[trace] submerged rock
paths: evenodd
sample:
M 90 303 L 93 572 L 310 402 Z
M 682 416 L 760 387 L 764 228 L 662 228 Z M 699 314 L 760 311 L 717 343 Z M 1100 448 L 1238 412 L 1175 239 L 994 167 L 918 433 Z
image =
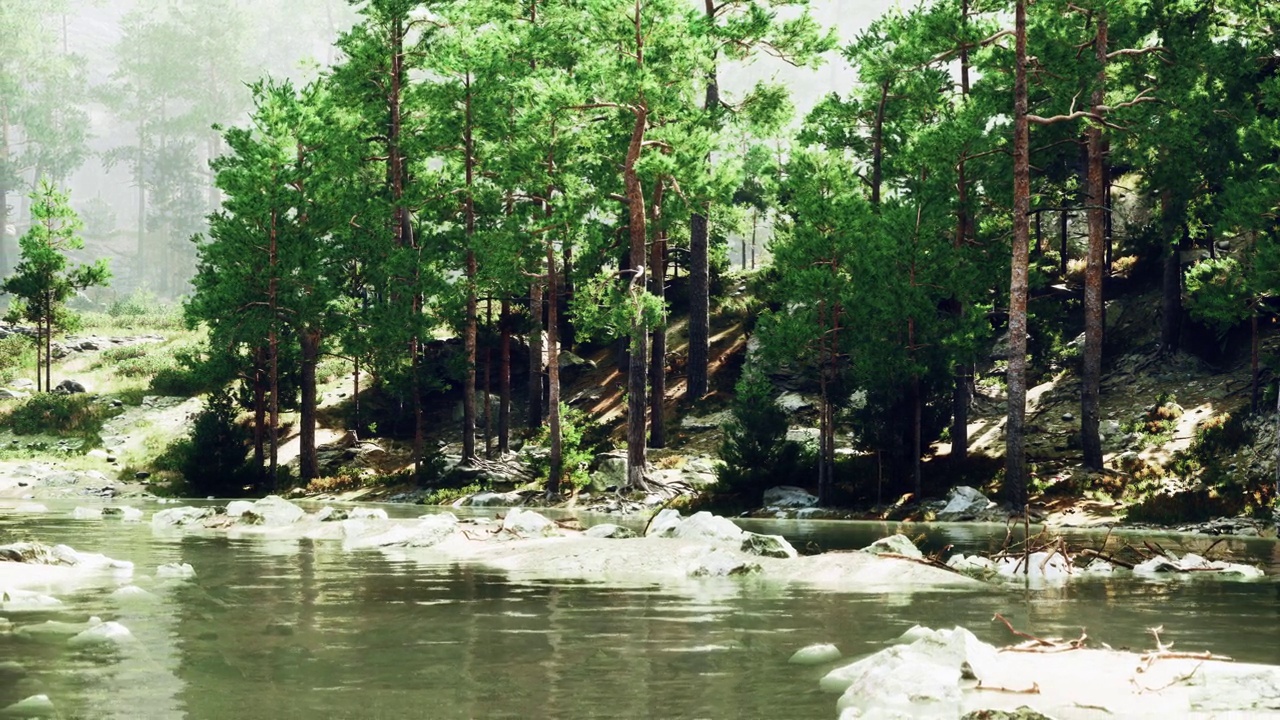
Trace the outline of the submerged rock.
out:
M 985 577 L 996 573 L 995 565 L 990 559 L 977 555 L 966 556 L 962 554 L 957 554 L 948 559 L 947 566 L 959 572 L 978 577 Z
M 124 522 L 135 522 L 141 520 L 144 514 L 141 510 L 130 506 L 110 506 L 102 508 L 102 514 L 104 518 L 117 518 Z
M 376 520 L 388 520 L 388 516 L 385 510 L 380 508 L 366 508 L 358 507 L 352 509 L 347 516 L 351 519 Z
M 923 559 L 923 554 L 910 539 L 899 533 L 876 541 L 861 551 L 873 554 L 892 554 L 917 559 Z
M 67 643 L 73 647 L 79 647 L 109 645 L 119 645 L 132 642 L 135 636 L 123 625 L 117 622 L 109 621 L 90 628 L 70 638 Z
M 807 665 L 820 665 L 840 659 L 843 656 L 835 644 L 813 644 L 796 651 L 789 660 L 790 664 Z
M 53 704 L 47 695 L 41 694 L 29 697 L 6 707 L 0 711 L 0 716 L 19 718 L 55 717 L 57 713 Z
M 155 595 L 139 587 L 133 585 L 129 585 L 119 588 L 111 593 L 109 597 L 118 603 L 151 602 L 157 600 Z
M 116 560 L 101 554 L 80 552 L 66 545 L 47 546 L 40 543 L 24 542 L 0 546 L 0 560 L 11 562 L 31 564 L 74 567 L 85 570 L 109 570 L 130 571 L 134 568 L 132 562 Z
M 184 563 L 172 563 L 170 564 L 164 564 L 157 567 L 155 575 L 157 579 L 190 579 L 195 577 L 196 573 L 194 569 L 190 564 Z
M 74 623 L 52 620 L 20 627 L 15 631 L 15 635 L 29 639 L 41 639 L 71 637 L 104 624 L 99 617 L 91 617 L 87 622 Z
M 104 514 L 103 510 L 100 508 L 76 507 L 73 511 L 72 515 L 74 519 L 102 519 Z

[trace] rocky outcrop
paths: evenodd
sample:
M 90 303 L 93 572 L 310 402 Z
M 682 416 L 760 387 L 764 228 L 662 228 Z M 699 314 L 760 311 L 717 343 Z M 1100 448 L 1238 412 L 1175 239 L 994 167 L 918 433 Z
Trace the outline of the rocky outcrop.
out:
M 151 523 L 152 528 L 158 530 L 196 525 L 207 519 L 215 516 L 217 512 L 213 507 L 195 507 L 185 506 L 158 511 L 152 516 Z
M 763 491 L 762 504 L 768 508 L 792 508 L 797 509 L 815 507 L 818 503 L 818 498 L 805 490 L 794 486 L 776 486 Z
M 250 525 L 258 525 L 266 527 L 279 527 L 293 524 L 302 519 L 306 514 L 302 508 L 277 496 L 271 495 L 254 502 L 251 507 L 242 511 L 238 516 L 240 523 Z
M 408 547 L 419 548 L 437 545 L 452 536 L 458 529 L 458 519 L 451 513 L 441 513 L 424 516 L 414 523 L 389 523 L 372 520 L 350 519 L 342 521 L 343 548 L 348 551 L 395 547 Z
M 990 510 L 994 509 L 997 505 L 979 491 L 971 487 L 959 486 L 950 490 L 948 494 L 946 504 L 937 514 L 937 520 L 944 522 L 951 522 L 980 519 Z

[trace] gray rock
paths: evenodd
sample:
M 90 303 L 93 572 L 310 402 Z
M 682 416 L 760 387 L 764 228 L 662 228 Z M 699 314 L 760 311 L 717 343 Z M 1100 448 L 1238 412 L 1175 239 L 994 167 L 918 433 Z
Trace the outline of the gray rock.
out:
M 520 537 L 546 537 L 560 534 L 557 526 L 550 520 L 536 512 L 512 508 L 503 519 L 502 529 Z
M 157 579 L 190 579 L 195 577 L 196 573 L 193 567 L 187 563 L 171 563 L 161 565 L 157 567 L 155 575 Z
M 890 554 L 919 559 L 923 558 L 922 552 L 914 545 L 910 539 L 900 533 L 877 540 L 862 551 L 873 554 Z
M 378 508 L 370 508 L 358 507 L 352 509 L 347 516 L 351 519 L 366 520 L 388 520 L 388 514 L 384 509 Z
M 730 520 L 705 511 L 701 511 L 683 520 L 672 531 L 670 536 L 683 539 L 717 542 L 740 543 L 744 540 L 746 533 Z
M 601 524 L 590 527 L 585 531 L 585 535 L 589 537 L 602 538 L 623 539 L 634 538 L 638 535 L 629 528 L 613 524 Z
M 803 410 L 815 408 L 817 406 L 817 402 L 814 398 L 805 396 L 794 392 L 784 392 L 776 400 L 776 404 L 785 411 L 792 414 L 797 413 Z
M 68 644 L 73 647 L 98 646 L 106 645 L 115 646 L 133 642 L 135 637 L 125 626 L 117 622 L 109 621 L 90 628 L 74 636 L 68 640 Z
M 224 513 L 230 517 L 239 517 L 247 512 L 252 512 L 254 506 L 253 502 L 241 500 L 229 502 Z
M 601 491 L 609 487 L 621 487 L 626 484 L 627 476 L 627 456 L 614 453 L 604 453 L 596 456 L 592 463 L 595 469 L 591 474 L 591 481 L 594 489 Z
M 37 385 L 35 382 L 27 378 L 20 378 L 14 380 L 10 383 L 10 387 L 21 390 L 25 390 L 33 388 Z
M 668 508 L 662 510 L 655 515 L 649 523 L 646 532 L 646 536 L 659 537 L 673 537 L 675 531 L 684 520 L 678 510 Z
M 21 399 L 30 397 L 30 394 L 19 390 L 4 388 L 0 388 L 0 399 Z
M 996 710 L 984 710 L 974 711 L 964 715 L 960 720 L 1055 720 L 1027 706 L 1022 706 L 1012 711 Z
M 524 496 L 516 492 L 503 493 L 489 492 L 481 492 L 464 499 L 463 505 L 477 507 L 515 507 L 524 504 Z
M 804 508 L 815 507 L 818 503 L 818 498 L 801 488 L 792 486 L 776 486 L 764 491 L 762 500 L 764 507 L 795 508 Z
M 24 718 L 57 717 L 58 714 L 48 695 L 41 694 L 28 697 L 1 710 L 0 715 L 4 717 Z
M 54 388 L 53 392 L 57 394 L 77 394 L 86 392 L 85 386 L 81 383 L 74 380 L 68 379 L 62 381 Z
M 793 558 L 799 555 L 791 544 L 780 535 L 768 535 L 746 532 L 741 547 L 742 551 L 751 554 L 769 557 L 782 558 Z
M 725 577 L 754 574 L 761 572 L 760 565 L 729 552 L 715 547 L 692 562 L 687 573 L 692 577 Z
M 953 487 L 948 494 L 947 504 L 937 515 L 938 521 L 949 522 L 974 519 L 994 505 L 989 499 L 976 489 L 965 486 Z
M 295 523 L 307 514 L 302 508 L 279 497 L 272 495 L 264 498 L 253 503 L 252 508 L 241 513 L 239 523 L 272 527 L 286 526 Z
M 686 416 L 681 420 L 680 425 L 682 428 L 690 430 L 710 430 L 722 428 L 732 419 L 732 413 L 728 411 L 723 411 L 703 417 Z
M 391 547 L 429 547 L 444 541 L 454 534 L 458 526 L 458 519 L 451 513 L 440 513 L 423 516 L 415 523 L 400 523 L 389 525 L 384 521 L 356 520 L 350 519 L 343 521 L 344 540 L 343 547 L 346 551 Z
M 180 528 L 200 523 L 200 521 L 218 514 L 212 507 L 197 507 L 186 506 L 182 507 L 171 507 L 167 510 L 162 510 L 151 516 L 151 527 L 156 529 L 167 528 Z
M 785 437 L 786 441 L 804 444 L 809 443 L 817 443 L 820 436 L 820 432 L 818 428 L 790 428 L 787 432 Z

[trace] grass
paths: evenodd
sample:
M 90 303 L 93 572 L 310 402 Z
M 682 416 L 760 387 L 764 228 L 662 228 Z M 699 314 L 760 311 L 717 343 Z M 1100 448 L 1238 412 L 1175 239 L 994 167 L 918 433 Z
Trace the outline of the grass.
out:
M 0 417 L 0 421 L 18 436 L 49 436 L 57 438 L 76 438 L 92 444 L 100 443 L 100 434 L 106 420 L 123 412 L 118 408 L 87 394 L 65 395 L 42 393 L 23 400 L 7 408 Z

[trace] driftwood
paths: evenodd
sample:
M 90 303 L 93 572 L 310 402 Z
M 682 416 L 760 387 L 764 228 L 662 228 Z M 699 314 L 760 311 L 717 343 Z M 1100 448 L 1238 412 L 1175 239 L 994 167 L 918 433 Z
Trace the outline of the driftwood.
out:
M 1025 641 L 1016 645 L 1006 647 L 1001 649 L 1002 652 L 1028 652 L 1049 654 L 1074 650 L 1083 648 L 1088 638 L 1087 634 L 1083 628 L 1079 638 L 1072 640 L 1065 640 L 1057 638 L 1041 638 L 1016 629 L 1012 625 L 1003 615 L 996 613 L 992 621 L 998 620 L 1004 624 L 1012 634 L 1025 639 Z

